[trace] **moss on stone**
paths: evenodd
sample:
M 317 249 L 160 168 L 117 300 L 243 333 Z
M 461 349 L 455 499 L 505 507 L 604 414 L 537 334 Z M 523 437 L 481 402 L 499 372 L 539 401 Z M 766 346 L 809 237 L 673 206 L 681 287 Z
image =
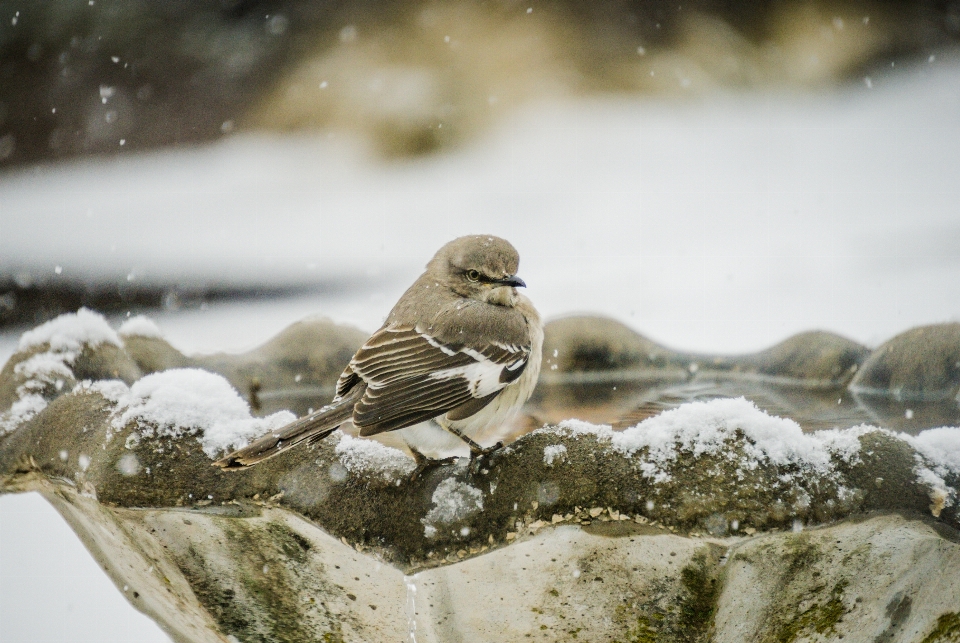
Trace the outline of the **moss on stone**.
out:
M 847 580 L 840 580 L 832 589 L 829 598 L 821 604 L 816 602 L 790 619 L 780 624 L 775 639 L 779 643 L 790 643 L 798 639 L 801 635 L 813 632 L 820 634 L 831 634 L 835 632 L 835 627 L 844 614 L 848 611 L 843 600 L 843 593 L 848 584 Z
M 949 612 L 941 615 L 938 619 L 935 628 L 923 639 L 921 643 L 955 643 L 960 642 L 960 612 Z
M 256 611 L 258 626 L 255 633 L 248 628 L 245 639 L 237 635 L 242 640 L 259 643 L 295 643 L 312 638 L 316 634 L 310 631 L 309 624 L 301 615 L 294 585 L 290 582 L 285 565 L 275 563 L 271 565 L 271 558 L 282 553 L 299 562 L 305 561 L 306 553 L 292 536 L 290 529 L 278 523 L 269 523 L 263 531 L 250 527 L 243 521 L 222 521 L 229 539 L 229 546 L 243 551 L 248 564 L 236 569 L 238 580 L 251 600 Z
M 283 552 L 287 557 L 294 560 L 299 563 L 305 563 L 307 560 L 307 553 L 311 548 L 310 543 L 302 536 L 298 534 L 285 525 L 281 523 L 274 522 L 269 524 L 266 529 L 273 537 L 273 541 Z
M 707 639 L 716 609 L 721 587 L 718 569 L 720 547 L 706 547 L 695 555 L 689 564 L 681 570 L 680 579 L 686 595 L 679 601 L 678 629 L 679 633 L 678 640 L 693 642 Z
M 818 561 L 821 555 L 821 551 L 819 545 L 814 543 L 807 535 L 804 534 L 790 538 L 787 543 L 787 580 L 790 580 L 803 570 L 808 568 Z

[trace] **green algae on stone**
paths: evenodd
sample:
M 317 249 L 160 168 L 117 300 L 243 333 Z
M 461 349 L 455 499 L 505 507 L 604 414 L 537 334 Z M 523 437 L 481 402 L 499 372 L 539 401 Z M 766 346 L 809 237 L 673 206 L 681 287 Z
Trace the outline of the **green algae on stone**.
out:
M 275 521 L 263 523 L 237 519 L 214 517 L 211 522 L 219 531 L 218 543 L 226 557 L 235 562 L 228 567 L 210 566 L 211 552 L 199 550 L 190 545 L 176 558 L 179 567 L 201 603 L 215 619 L 224 633 L 232 635 L 244 643 L 296 643 L 309 640 L 342 640 L 341 621 L 349 616 L 335 614 L 322 602 L 302 598 L 301 593 L 305 589 L 299 575 L 310 565 L 311 544 L 305 538 L 283 523 Z M 313 586 L 312 590 L 324 596 L 336 592 L 338 588 Z

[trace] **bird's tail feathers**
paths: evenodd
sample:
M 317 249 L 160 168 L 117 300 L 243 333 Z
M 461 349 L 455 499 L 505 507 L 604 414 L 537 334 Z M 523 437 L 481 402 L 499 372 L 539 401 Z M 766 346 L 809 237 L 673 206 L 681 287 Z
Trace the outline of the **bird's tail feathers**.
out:
M 315 443 L 327 437 L 343 423 L 352 417 L 353 409 L 358 397 L 358 391 L 286 425 L 270 432 L 250 444 L 227 455 L 212 464 L 225 470 L 237 470 L 247 468 L 276 455 L 306 441 L 311 444 Z

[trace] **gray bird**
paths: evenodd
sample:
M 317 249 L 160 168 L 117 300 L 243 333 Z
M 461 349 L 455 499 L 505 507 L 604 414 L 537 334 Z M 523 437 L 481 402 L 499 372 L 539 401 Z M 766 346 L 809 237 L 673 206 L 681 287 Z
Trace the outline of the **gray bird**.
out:
M 455 239 L 441 248 L 427 265 L 425 271 L 395 304 L 383 326 L 358 350 L 339 378 L 332 403 L 269 434 L 215 462 L 222 469 L 243 469 L 302 443 L 320 441 L 349 419 L 359 430 L 360 436 L 371 436 L 432 421 L 467 444 L 473 457 L 486 455 L 503 445 L 483 449 L 477 440 L 509 421 L 532 394 L 539 374 L 543 336 L 541 319 L 529 299 L 515 290 L 526 285 L 516 274 L 520 255 L 505 239 L 487 235 L 472 235 Z M 418 448 L 416 432 L 409 432 L 406 441 L 423 469 L 426 460 Z

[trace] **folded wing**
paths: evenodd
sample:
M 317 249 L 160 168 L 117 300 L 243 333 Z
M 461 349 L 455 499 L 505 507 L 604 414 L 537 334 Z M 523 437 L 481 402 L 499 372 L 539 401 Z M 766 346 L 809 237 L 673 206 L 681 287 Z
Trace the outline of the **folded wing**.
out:
M 492 400 L 502 390 L 521 375 L 529 359 L 530 347 L 496 343 L 479 346 L 459 345 L 439 342 L 428 333 L 413 327 L 387 327 L 375 333 L 356 354 L 342 375 L 337 386 L 338 398 L 346 395 L 362 381 L 366 385 L 364 393 L 354 407 L 353 420 L 363 436 L 404 428 L 463 407 L 475 413 Z

